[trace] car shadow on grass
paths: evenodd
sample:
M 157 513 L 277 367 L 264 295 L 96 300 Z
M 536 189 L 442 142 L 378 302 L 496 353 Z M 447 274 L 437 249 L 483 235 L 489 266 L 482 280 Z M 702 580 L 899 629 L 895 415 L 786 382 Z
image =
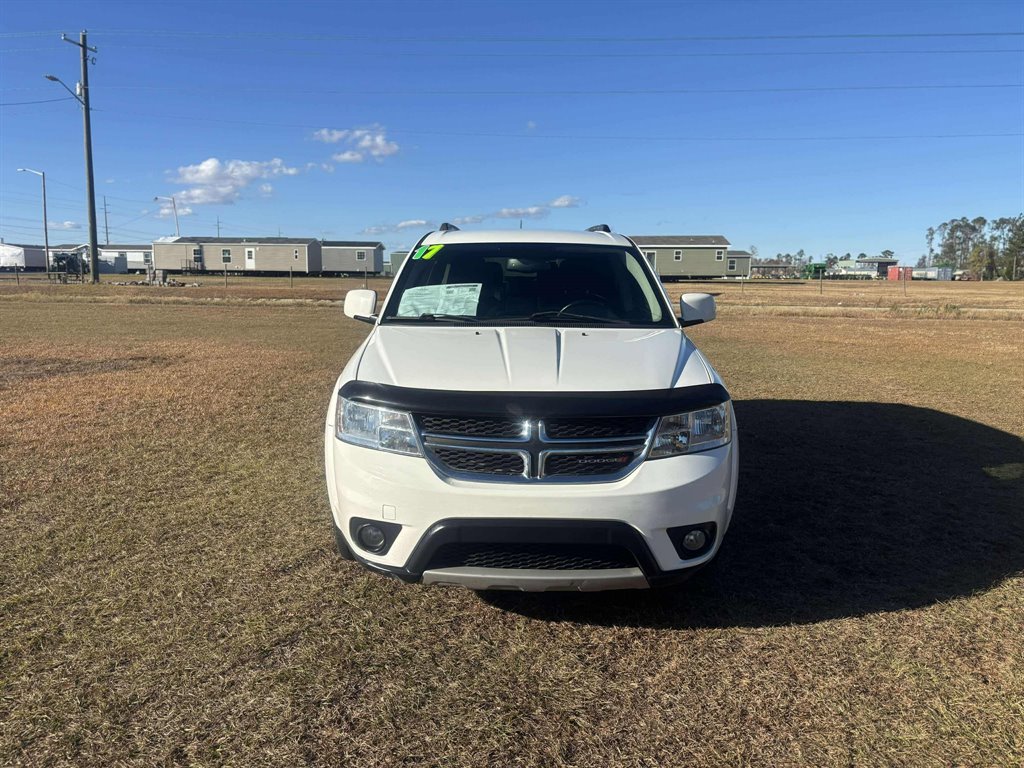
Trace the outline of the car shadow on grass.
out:
M 662 590 L 581 594 L 483 593 L 482 599 L 498 607 L 535 618 L 603 625 L 678 628 L 781 625 L 812 622 L 923 606 L 988 589 L 1024 569 L 1024 440 L 991 427 L 931 409 L 883 403 L 751 400 L 735 402 L 740 438 L 740 482 L 735 514 L 717 560 L 685 584 Z

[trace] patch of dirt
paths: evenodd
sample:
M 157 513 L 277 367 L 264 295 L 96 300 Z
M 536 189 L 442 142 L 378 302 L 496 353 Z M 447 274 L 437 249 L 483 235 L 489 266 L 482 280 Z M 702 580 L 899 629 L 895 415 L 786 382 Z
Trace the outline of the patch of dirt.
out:
M 8 388 L 20 382 L 52 378 L 63 376 L 88 375 L 137 370 L 153 366 L 164 367 L 171 361 L 163 356 L 151 356 L 133 355 L 128 357 L 97 360 L 74 358 L 44 357 L 24 357 L 0 358 L 0 389 Z

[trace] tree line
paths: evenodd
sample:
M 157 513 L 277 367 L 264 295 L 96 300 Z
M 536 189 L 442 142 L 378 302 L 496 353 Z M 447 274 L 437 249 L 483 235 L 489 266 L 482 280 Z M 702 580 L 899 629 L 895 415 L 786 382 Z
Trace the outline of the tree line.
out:
M 928 228 L 925 237 L 927 252 L 920 257 L 917 267 L 934 266 L 947 267 L 968 272 L 978 279 L 994 279 L 1019 280 L 1024 272 L 1024 213 L 1013 217 L 1002 217 L 990 220 L 980 216 L 970 219 L 963 217 L 949 220 L 935 227 Z
M 926 231 L 925 239 L 927 250 L 917 261 L 916 267 L 949 267 L 956 271 L 965 271 L 976 279 L 991 280 L 995 279 L 1018 280 L 1024 278 L 1024 213 L 1011 217 L 1002 217 L 989 220 L 981 216 L 970 219 L 964 217 L 952 219 Z M 753 264 L 791 265 L 797 270 L 814 261 L 802 248 L 795 253 L 777 253 L 774 258 L 760 259 L 756 246 L 749 246 Z M 841 260 L 867 258 L 868 254 L 862 252 L 855 256 L 850 253 L 840 256 L 830 252 L 820 259 L 830 270 Z M 894 251 L 882 250 L 878 255 L 888 258 L 895 258 Z

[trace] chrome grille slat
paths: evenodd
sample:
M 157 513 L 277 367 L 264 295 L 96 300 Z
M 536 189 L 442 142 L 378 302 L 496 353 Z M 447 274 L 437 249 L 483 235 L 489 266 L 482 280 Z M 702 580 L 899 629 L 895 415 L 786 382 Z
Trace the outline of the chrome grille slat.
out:
M 436 471 L 447 477 L 492 482 L 613 482 L 631 473 L 646 456 L 657 422 L 655 418 L 615 417 L 581 419 L 563 418 L 542 420 L 511 418 L 417 415 L 415 419 L 427 458 Z M 446 427 L 455 431 L 446 433 L 438 430 Z

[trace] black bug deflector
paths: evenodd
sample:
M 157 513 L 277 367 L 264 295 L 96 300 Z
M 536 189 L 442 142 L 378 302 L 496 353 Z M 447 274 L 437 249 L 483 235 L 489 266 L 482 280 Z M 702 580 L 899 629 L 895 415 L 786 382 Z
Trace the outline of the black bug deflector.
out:
M 510 416 L 528 418 L 594 418 L 612 416 L 662 416 L 713 407 L 729 400 L 729 392 L 720 384 L 714 383 L 667 389 L 608 392 L 603 391 L 587 392 L 471 392 L 409 388 L 363 381 L 349 381 L 338 392 L 343 397 L 368 404 L 426 414 L 454 414 L 468 416 Z

